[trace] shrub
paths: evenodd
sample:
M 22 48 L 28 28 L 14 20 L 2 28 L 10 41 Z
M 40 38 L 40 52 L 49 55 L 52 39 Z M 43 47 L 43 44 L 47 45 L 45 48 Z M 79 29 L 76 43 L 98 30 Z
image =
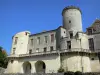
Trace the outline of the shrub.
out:
M 69 72 L 65 72 L 64 75 L 74 75 L 74 72 L 68 71 Z
M 77 71 L 73 74 L 76 75 L 82 75 L 82 72 L 78 71 Z
M 64 70 L 61 66 L 58 70 L 58 73 L 60 73 L 64 72 Z

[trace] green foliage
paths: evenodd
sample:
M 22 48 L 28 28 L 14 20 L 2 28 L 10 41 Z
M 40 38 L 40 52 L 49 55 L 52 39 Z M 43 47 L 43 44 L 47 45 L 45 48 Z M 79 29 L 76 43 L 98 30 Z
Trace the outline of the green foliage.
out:
M 7 58 L 7 54 L 5 50 L 4 51 L 2 47 L 0 47 L 0 67 L 6 68 L 7 66 L 8 61 Z
M 76 75 L 82 75 L 82 72 L 78 71 L 77 71 L 73 74 Z
M 68 71 L 69 72 L 65 72 L 64 75 L 74 75 L 74 72 Z
M 58 73 L 60 73 L 64 72 L 64 70 L 61 66 L 58 70 Z

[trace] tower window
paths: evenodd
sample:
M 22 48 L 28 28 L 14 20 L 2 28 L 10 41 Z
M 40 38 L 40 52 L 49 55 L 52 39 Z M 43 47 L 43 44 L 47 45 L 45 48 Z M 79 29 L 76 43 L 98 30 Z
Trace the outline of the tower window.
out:
M 15 37 L 14 45 L 15 44 L 17 44 L 18 38 L 19 37 Z
M 71 30 L 69 33 L 70 35 L 70 39 L 74 38 L 73 37 L 73 32 Z
M 71 23 L 71 20 L 69 20 L 69 23 Z
M 71 41 L 67 41 L 67 49 L 71 49 Z
M 47 50 L 46 46 L 44 49 L 44 52 L 48 51 Z
M 29 54 L 32 54 L 32 49 L 30 49 L 29 52 Z
M 13 48 L 13 53 L 11 54 L 15 54 L 15 52 L 16 48 Z

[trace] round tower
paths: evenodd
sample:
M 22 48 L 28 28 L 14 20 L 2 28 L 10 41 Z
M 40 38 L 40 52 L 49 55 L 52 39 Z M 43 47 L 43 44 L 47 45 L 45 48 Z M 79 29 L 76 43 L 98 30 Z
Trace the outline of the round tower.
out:
M 74 33 L 80 31 L 82 31 L 82 23 L 81 16 L 82 12 L 81 11 L 78 7 L 72 6 L 67 6 L 69 7 L 65 7 L 62 12 L 63 20 L 63 27 L 68 31 L 73 31 Z
M 25 31 L 17 33 L 14 37 L 13 35 L 13 40 L 11 52 L 11 56 L 13 54 L 17 55 L 15 54 L 26 54 L 27 53 L 27 49 L 28 43 L 30 32 L 28 31 Z

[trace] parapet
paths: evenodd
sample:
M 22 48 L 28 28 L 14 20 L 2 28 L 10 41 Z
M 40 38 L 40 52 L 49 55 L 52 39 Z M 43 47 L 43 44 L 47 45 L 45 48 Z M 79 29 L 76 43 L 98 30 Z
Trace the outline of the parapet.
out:
M 62 12 L 62 17 L 63 15 L 64 14 L 66 10 L 72 9 L 76 9 L 80 11 L 81 13 L 82 15 L 82 13 L 79 7 L 73 6 L 68 6 L 64 8 Z

